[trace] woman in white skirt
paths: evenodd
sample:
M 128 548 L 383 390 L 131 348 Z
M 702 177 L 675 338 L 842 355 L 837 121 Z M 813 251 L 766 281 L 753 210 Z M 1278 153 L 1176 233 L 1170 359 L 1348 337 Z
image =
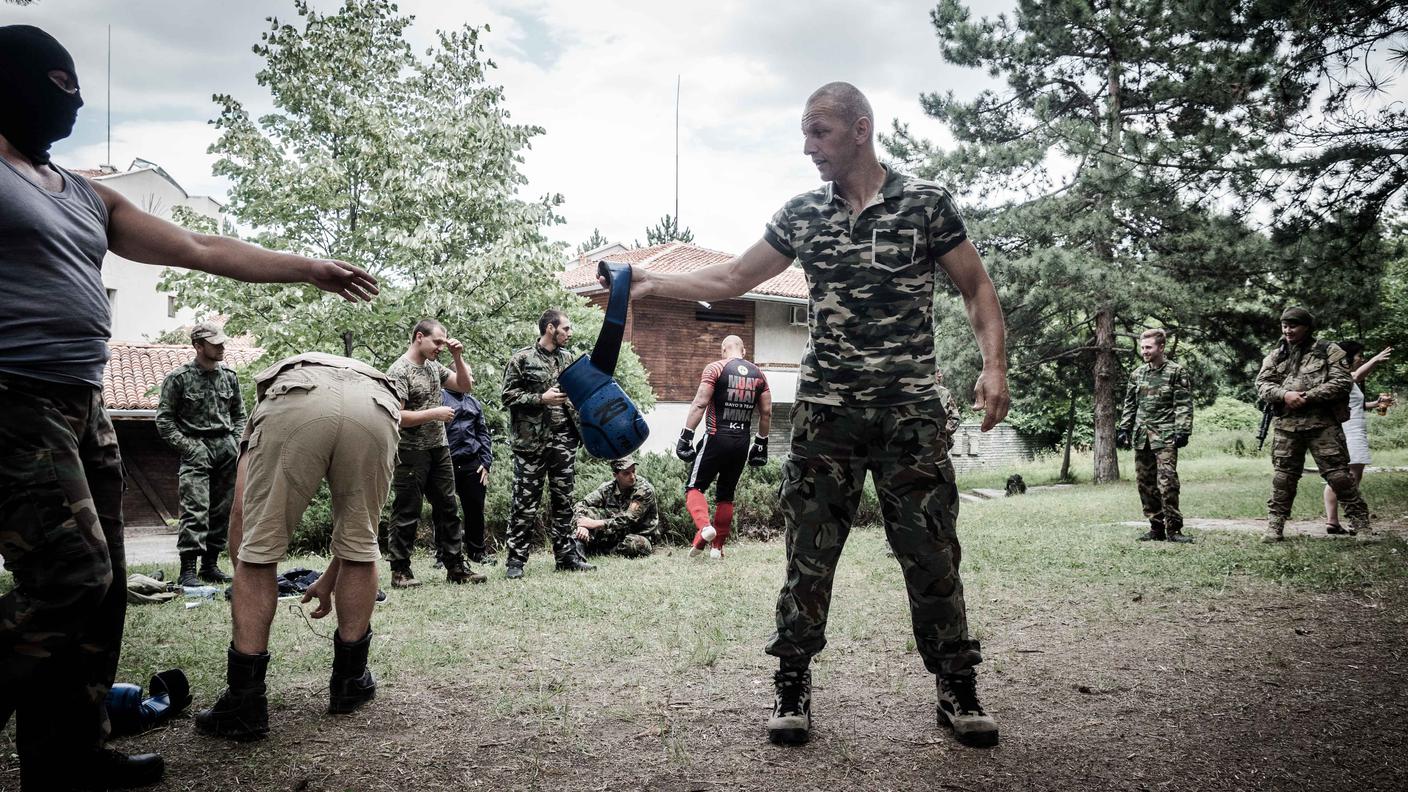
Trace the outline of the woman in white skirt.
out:
M 1376 366 L 1388 358 L 1393 347 L 1387 347 L 1368 361 L 1363 358 L 1363 344 L 1357 341 L 1343 341 L 1338 343 L 1349 361 L 1353 380 L 1349 400 L 1350 419 L 1341 425 L 1346 439 L 1350 460 L 1349 468 L 1357 484 L 1361 481 L 1365 468 L 1371 461 L 1365 425 L 1365 411 L 1380 407 L 1380 399 L 1367 403 L 1360 386 Z M 1327 484 L 1324 494 L 1324 501 L 1327 518 L 1327 534 L 1348 534 L 1354 531 L 1342 527 L 1339 521 L 1338 502 L 1334 492 Z

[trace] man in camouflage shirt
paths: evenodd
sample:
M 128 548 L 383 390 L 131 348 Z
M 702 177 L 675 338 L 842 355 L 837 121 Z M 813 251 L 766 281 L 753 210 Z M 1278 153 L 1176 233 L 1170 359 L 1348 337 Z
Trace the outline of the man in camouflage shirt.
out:
M 776 631 L 766 649 L 779 660 L 769 738 L 777 743 L 805 743 L 810 729 L 810 659 L 823 649 L 834 572 L 856 511 L 866 473 L 871 472 L 883 509 L 886 533 L 904 572 L 916 644 L 927 669 L 936 675 L 939 720 L 969 745 L 996 745 L 998 727 L 978 702 L 974 667 L 982 660 L 978 642 L 969 633 L 959 568 L 960 548 L 951 509 L 958 493 L 948 466 L 935 379 L 932 296 L 941 270 L 962 294 L 985 364 L 974 388 L 986 431 L 1005 417 L 1010 401 L 1006 384 L 1005 329 L 996 293 L 947 189 L 882 167 L 875 156 L 873 117 L 868 101 L 853 85 L 831 82 L 809 97 L 802 118 L 803 149 L 827 184 L 789 200 L 766 227 L 763 238 L 738 258 L 688 273 L 635 272 L 632 298 L 651 295 L 703 301 L 737 297 L 799 261 L 810 293 L 809 341 L 800 364 L 790 452 L 782 467 L 781 504 L 786 523 L 787 571 L 776 609 Z
M 1188 375 L 1181 365 L 1165 358 L 1166 334 L 1161 328 L 1143 331 L 1140 338 L 1140 353 L 1145 363 L 1130 375 L 1121 421 L 1117 433 L 1117 446 L 1135 450 L 1136 479 L 1144 514 L 1150 520 L 1150 530 L 1138 538 L 1142 541 L 1161 540 L 1182 543 L 1193 542 L 1192 538 L 1182 534 L 1183 519 L 1178 504 L 1180 491 L 1177 469 L 1178 449 L 1187 446 L 1192 426 L 1192 398 Z
M 632 457 L 627 457 L 610 462 L 614 479 L 605 482 L 576 505 L 574 512 L 575 526 L 574 538 L 585 544 L 587 552 L 593 554 L 613 553 L 627 557 L 644 557 L 652 554 L 652 541 L 657 540 L 659 519 L 655 491 L 649 481 L 637 475 L 637 463 Z
M 576 452 L 581 442 L 574 409 L 558 385 L 558 375 L 576 358 L 565 348 L 572 336 L 572 322 L 563 312 L 550 308 L 539 317 L 540 338 L 534 345 L 514 352 L 505 368 L 502 403 L 510 412 L 510 445 L 513 453 L 514 479 L 507 535 L 508 556 L 506 578 L 521 579 L 533 539 L 533 528 L 545 478 L 549 485 L 549 508 L 548 525 L 557 567 L 561 571 L 590 571 L 595 567 L 585 561 L 583 550 L 574 539 L 571 524 Z
M 388 551 L 393 587 L 406 588 L 421 585 L 413 574 L 410 561 L 420 520 L 423 495 L 430 500 L 437 555 L 444 561 L 448 583 L 482 583 L 486 577 L 473 572 L 465 562 L 462 545 L 463 533 L 456 496 L 453 465 L 444 424 L 453 419 L 454 411 L 442 404 L 442 386 L 466 394 L 472 389 L 473 377 L 463 359 L 463 344 L 448 336 L 443 325 L 435 319 L 423 319 L 415 326 L 406 352 L 386 371 L 402 398 L 398 460 L 393 476 L 393 499 Z M 436 359 L 445 347 L 452 353 L 454 371 L 440 364 Z
M 159 435 L 180 453 L 179 490 L 182 511 L 177 545 L 181 563 L 179 582 L 182 586 L 200 586 L 200 580 L 221 585 L 232 579 L 218 568 L 217 560 L 226 546 L 238 455 L 237 441 L 243 431 L 246 419 L 237 373 L 222 364 L 228 339 L 220 326 L 207 322 L 196 325 L 190 335 L 196 359 L 168 374 L 163 383 L 155 423 Z
M 1272 450 L 1273 479 L 1271 496 L 1268 501 L 1269 521 L 1262 541 L 1277 542 L 1283 540 L 1284 524 L 1291 510 L 1308 449 L 1323 477 L 1336 494 L 1350 522 L 1350 532 L 1366 533 L 1370 530 L 1368 508 L 1349 469 L 1349 453 L 1341 424 L 1348 419 L 1348 400 L 1352 379 L 1347 358 L 1338 345 L 1313 338 L 1314 317 L 1304 308 L 1291 307 L 1281 315 L 1282 343 L 1265 358 L 1256 380 L 1258 397 L 1276 412 Z

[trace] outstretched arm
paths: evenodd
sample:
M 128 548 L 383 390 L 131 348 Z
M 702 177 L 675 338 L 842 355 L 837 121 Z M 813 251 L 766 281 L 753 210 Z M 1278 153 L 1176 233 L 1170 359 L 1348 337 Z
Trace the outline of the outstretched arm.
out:
M 350 301 L 369 300 L 378 293 L 376 278 L 358 267 L 340 261 L 313 259 L 288 253 L 277 252 L 225 236 L 199 234 L 145 212 L 104 184 L 89 182 L 109 210 L 108 247 L 115 253 L 138 262 L 191 269 L 253 283 L 309 283 Z
M 632 270 L 631 299 L 638 299 L 650 295 L 678 299 L 711 301 L 735 297 L 746 293 L 762 282 L 783 272 L 791 263 L 792 259 L 781 254 L 772 245 L 760 239 L 738 257 L 688 273 L 660 273 L 637 268 Z M 605 288 L 605 279 L 599 277 L 598 282 Z

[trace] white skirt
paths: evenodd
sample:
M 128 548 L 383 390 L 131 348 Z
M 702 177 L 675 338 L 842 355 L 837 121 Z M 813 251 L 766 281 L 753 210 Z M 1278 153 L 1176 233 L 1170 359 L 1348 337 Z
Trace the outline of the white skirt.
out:
M 1351 464 L 1362 464 L 1367 465 L 1371 463 L 1371 456 L 1366 434 L 1364 418 L 1362 414 L 1342 424 L 1346 440 Z

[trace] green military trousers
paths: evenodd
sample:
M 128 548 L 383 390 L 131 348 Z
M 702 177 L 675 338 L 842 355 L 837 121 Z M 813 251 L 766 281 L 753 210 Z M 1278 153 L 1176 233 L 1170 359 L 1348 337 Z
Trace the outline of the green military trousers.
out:
M 1349 469 L 1349 455 L 1342 426 L 1335 424 L 1318 428 L 1291 431 L 1275 428 L 1272 448 L 1273 478 L 1271 496 L 1268 501 L 1269 525 L 1272 529 L 1282 528 L 1291 511 L 1304 465 L 1305 453 L 1309 451 L 1316 463 L 1321 475 L 1334 491 L 1353 530 L 1367 534 L 1369 527 L 1369 514 L 1367 506 Z
M 1159 449 L 1149 449 L 1146 441 L 1145 447 L 1135 450 L 1136 481 L 1144 515 L 1150 522 L 1152 535 L 1156 536 L 1182 533 L 1183 519 L 1179 506 L 1180 486 L 1177 470 L 1178 449 L 1171 444 Z
M 238 447 L 235 437 L 227 435 L 188 438 L 192 445 L 182 456 L 178 474 L 178 489 L 182 511 L 176 549 L 182 554 L 192 553 L 204 556 L 218 556 L 227 547 L 230 510 L 232 506 L 238 457 Z
M 115 430 L 102 404 L 101 391 L 90 386 L 66 385 L 0 373 L 0 554 L 14 579 L 14 588 L 0 598 L 0 729 L 15 713 L 23 788 L 62 789 L 78 765 L 100 746 L 109 729 L 104 702 L 118 665 L 126 607 L 126 577 L 122 522 L 123 473 Z
M 855 515 L 867 471 L 873 476 L 888 540 L 904 572 L 916 645 L 929 672 L 953 674 L 981 662 L 979 642 L 970 638 L 960 573 L 961 550 L 955 526 L 957 491 L 941 437 L 943 411 L 930 402 L 886 407 L 842 407 L 799 402 L 793 408 L 791 451 L 782 467 L 780 498 L 786 526 L 786 579 L 777 601 L 776 630 L 765 650 L 787 664 L 804 663 L 823 649 L 834 573 Z

